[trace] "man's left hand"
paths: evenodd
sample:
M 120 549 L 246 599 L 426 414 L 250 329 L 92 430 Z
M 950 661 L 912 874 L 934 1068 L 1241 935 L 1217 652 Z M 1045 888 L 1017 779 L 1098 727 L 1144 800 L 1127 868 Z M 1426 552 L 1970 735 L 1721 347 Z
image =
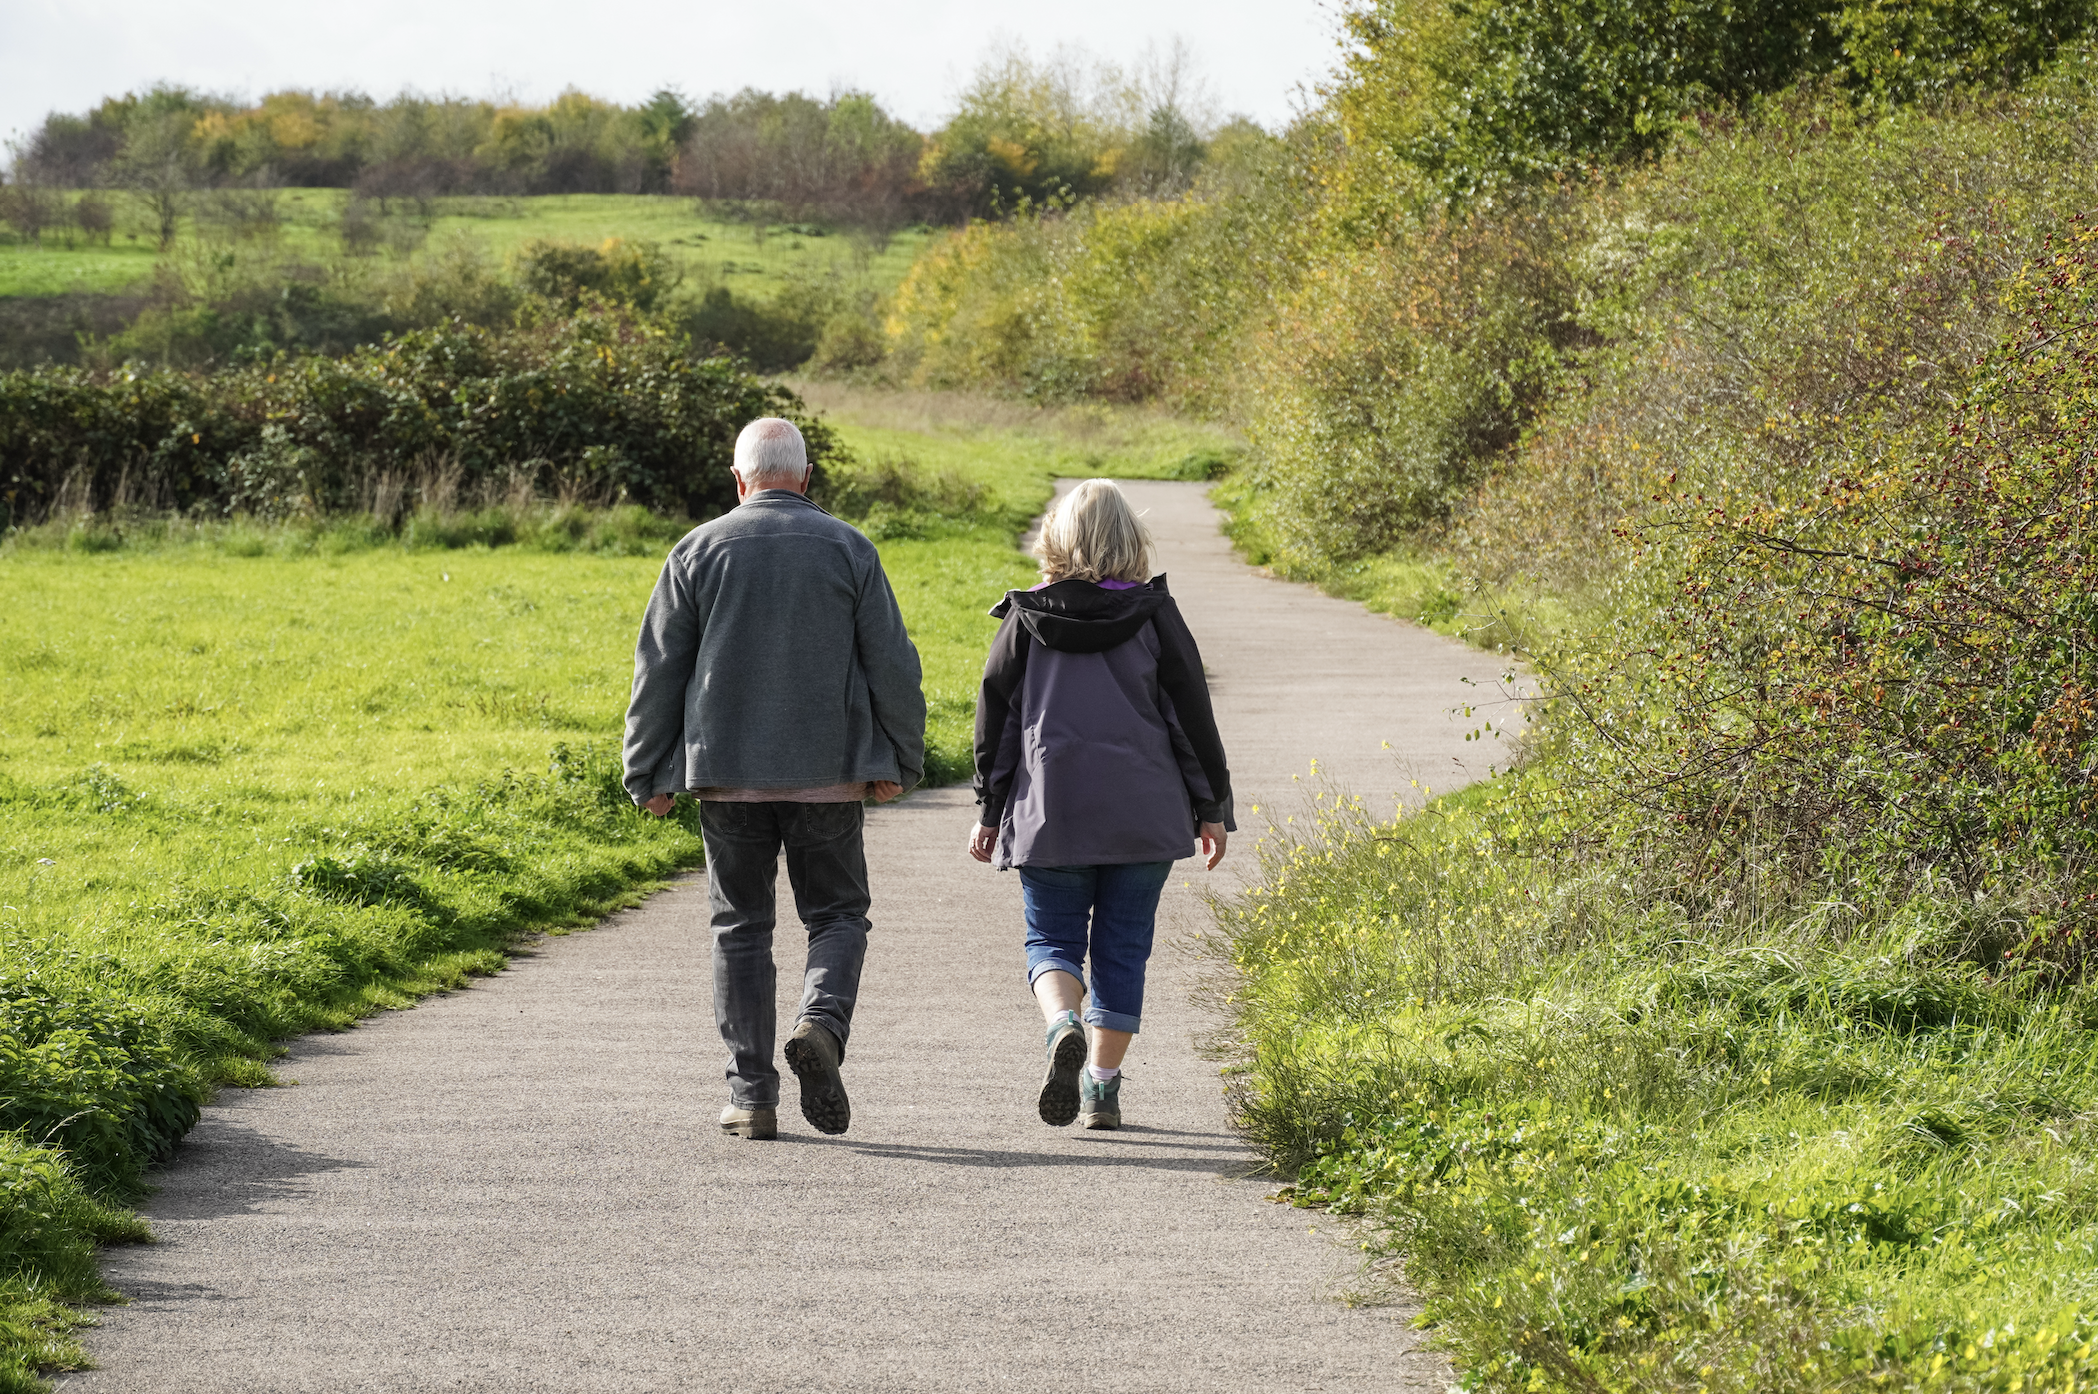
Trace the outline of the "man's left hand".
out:
M 903 791 L 901 784 L 895 781 L 880 780 L 870 782 L 870 795 L 877 804 L 887 803 L 899 797 Z
M 648 813 L 658 818 L 668 817 L 674 806 L 675 796 L 667 793 L 655 796 L 640 806 Z

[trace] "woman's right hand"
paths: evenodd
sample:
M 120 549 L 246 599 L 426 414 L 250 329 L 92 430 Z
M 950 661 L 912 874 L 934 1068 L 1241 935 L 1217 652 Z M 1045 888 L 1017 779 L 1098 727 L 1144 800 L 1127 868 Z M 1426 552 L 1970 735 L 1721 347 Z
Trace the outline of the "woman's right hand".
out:
M 968 846 L 969 854 L 977 861 L 987 863 L 991 862 L 997 835 L 997 829 L 979 825 L 972 830 Z

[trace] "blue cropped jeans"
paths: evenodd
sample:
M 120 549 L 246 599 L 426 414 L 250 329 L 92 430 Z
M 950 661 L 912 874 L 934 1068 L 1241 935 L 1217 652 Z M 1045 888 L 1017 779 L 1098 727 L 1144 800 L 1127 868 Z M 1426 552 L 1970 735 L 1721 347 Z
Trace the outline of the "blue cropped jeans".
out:
M 1027 929 L 1026 948 L 1030 986 L 1044 971 L 1063 971 L 1086 982 L 1089 994 L 1083 1019 L 1092 1026 L 1133 1033 L 1139 1030 L 1147 962 L 1152 950 L 1157 906 L 1172 865 L 1170 860 L 1144 863 L 1020 868 Z

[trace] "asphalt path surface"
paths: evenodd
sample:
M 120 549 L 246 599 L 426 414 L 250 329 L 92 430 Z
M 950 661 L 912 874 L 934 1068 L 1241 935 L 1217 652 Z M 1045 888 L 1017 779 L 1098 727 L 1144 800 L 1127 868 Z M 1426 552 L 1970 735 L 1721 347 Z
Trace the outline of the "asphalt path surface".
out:
M 1418 629 L 1256 573 L 1232 558 L 1199 484 L 1127 484 L 1154 527 L 1173 589 L 1203 649 L 1238 790 L 1242 832 L 1218 874 L 1184 862 L 1169 882 L 1142 1032 L 1130 1056 L 1120 1133 L 1048 1129 L 1034 1114 L 1043 1035 L 1024 982 L 1019 884 L 965 856 L 974 808 L 965 790 L 930 790 L 869 813 L 875 927 L 845 1073 L 855 1113 L 849 1134 L 824 1138 L 800 1119 L 789 1074 L 777 1143 L 719 1137 L 724 1057 L 712 1020 L 704 880 L 696 874 L 589 932 L 538 940 L 498 976 L 348 1031 L 298 1040 L 278 1072 L 294 1087 L 225 1091 L 181 1148 L 145 1209 L 161 1242 L 106 1251 L 106 1276 L 129 1300 L 86 1337 L 100 1368 L 61 1380 L 67 1391 L 836 1391 L 961 1391 L 1080 1388 L 1137 1391 L 1441 1390 L 1449 1377 L 1400 1304 L 1350 1305 L 1361 1257 L 1341 1227 L 1266 1200 L 1275 1183 L 1229 1129 L 1217 1064 L 1200 1050 L 1218 1022 L 1201 1004 L 1208 891 L 1229 891 L 1255 870 L 1258 827 L 1308 810 L 1320 776 L 1381 806 L 1477 778 L 1499 750 L 1453 709 L 1493 696 L 1500 664 Z M 793 1019 L 800 954 L 782 880 L 781 1037 Z

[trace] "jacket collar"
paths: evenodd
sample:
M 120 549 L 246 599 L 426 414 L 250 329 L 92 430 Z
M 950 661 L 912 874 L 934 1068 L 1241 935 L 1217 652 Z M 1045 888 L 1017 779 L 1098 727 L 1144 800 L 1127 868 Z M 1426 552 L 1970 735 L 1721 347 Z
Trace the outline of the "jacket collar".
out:
M 1138 633 L 1160 609 L 1171 603 L 1163 573 L 1146 585 L 1124 590 L 1108 590 L 1087 581 L 1071 580 L 1056 583 L 1035 591 L 1010 591 L 989 613 L 1000 619 L 1013 614 L 1032 637 L 1049 649 L 1071 653 L 1096 653 L 1116 647 Z

